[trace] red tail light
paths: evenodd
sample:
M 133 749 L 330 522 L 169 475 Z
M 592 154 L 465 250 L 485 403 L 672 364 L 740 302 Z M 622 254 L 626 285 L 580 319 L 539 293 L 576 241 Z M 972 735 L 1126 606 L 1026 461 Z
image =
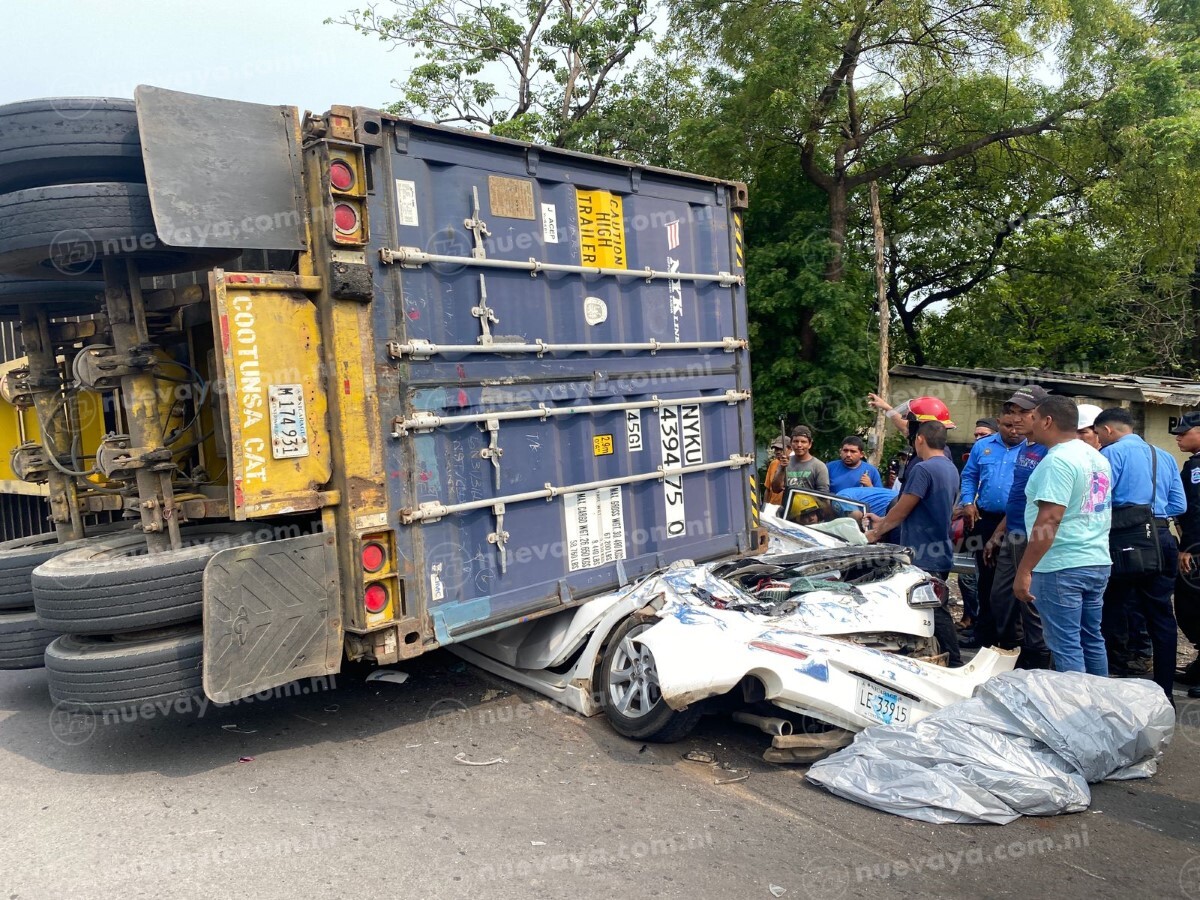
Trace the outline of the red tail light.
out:
M 386 551 L 382 545 L 374 542 L 364 544 L 362 549 L 361 558 L 362 565 L 364 570 L 370 573 L 374 573 L 382 569 L 386 561 Z
M 805 652 L 792 648 L 764 641 L 752 641 L 748 645 L 753 648 L 769 651 L 800 660 L 806 660 L 809 655 Z
M 330 183 L 333 188 L 340 191 L 347 191 L 354 187 L 355 181 L 355 174 L 350 165 L 341 160 L 335 160 L 330 165 L 329 171 Z
M 350 234 L 356 231 L 359 226 L 359 214 L 350 204 L 340 203 L 334 207 L 333 219 L 335 227 L 338 231 L 344 234 Z
M 364 606 L 369 613 L 376 614 L 381 612 L 387 607 L 389 598 L 386 588 L 383 585 L 375 583 L 368 586 L 364 593 Z

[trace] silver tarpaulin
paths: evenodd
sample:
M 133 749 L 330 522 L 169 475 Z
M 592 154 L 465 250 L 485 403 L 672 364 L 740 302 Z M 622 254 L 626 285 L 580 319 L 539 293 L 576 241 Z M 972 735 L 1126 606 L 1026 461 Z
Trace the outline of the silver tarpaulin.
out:
M 971 699 L 946 707 L 909 726 L 875 725 L 858 734 L 853 744 L 811 767 L 807 778 L 838 795 L 881 810 L 932 823 L 1007 823 L 1023 815 L 1049 815 L 1083 811 L 1090 803 L 1089 782 L 1147 777 L 1157 771 L 1157 761 L 1174 733 L 1175 713 L 1160 688 L 1151 682 L 1039 670 L 1020 670 L 1000 674 L 981 685 Z

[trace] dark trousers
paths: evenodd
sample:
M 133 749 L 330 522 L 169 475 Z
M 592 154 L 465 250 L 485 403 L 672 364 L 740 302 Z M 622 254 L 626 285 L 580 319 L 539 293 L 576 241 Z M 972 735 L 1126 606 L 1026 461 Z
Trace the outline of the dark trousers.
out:
M 1180 575 L 1175 580 L 1174 609 L 1179 629 L 1198 651 L 1200 651 L 1200 571 L 1194 570 L 1186 575 Z
M 1167 528 L 1159 527 L 1158 536 L 1163 559 L 1163 570 L 1159 574 L 1113 575 L 1105 594 L 1104 627 L 1105 640 L 1108 644 L 1111 629 L 1117 646 L 1108 645 L 1110 658 L 1130 651 L 1128 636 L 1124 645 L 1120 643 L 1124 609 L 1136 608 L 1145 620 L 1153 651 L 1153 679 L 1170 697 L 1172 693 L 1177 654 L 1177 625 L 1171 601 L 1178 561 L 1178 548 L 1176 540 Z M 1110 622 L 1110 605 L 1113 612 Z
M 948 666 L 953 667 L 959 667 L 963 665 L 955 624 L 945 602 L 934 609 L 934 635 L 938 642 L 941 650 L 948 654 Z M 948 570 L 929 573 L 943 581 L 947 581 L 949 574 Z
M 1004 513 L 982 512 L 968 536 L 964 548 L 974 555 L 976 567 L 976 587 L 978 612 L 975 617 L 974 635 L 980 646 L 989 646 L 996 643 L 998 635 L 991 599 L 996 569 L 992 566 L 984 565 L 984 547 L 1004 517 Z
M 1049 668 L 1050 655 L 1045 643 L 1040 616 L 1032 604 L 1022 602 L 1016 598 L 1013 589 L 1016 571 L 1023 557 L 1027 542 L 1027 535 L 1011 532 L 1006 534 L 997 557 L 990 599 L 997 635 L 997 643 L 1001 648 L 1009 650 L 1020 648 L 1017 666 L 1021 668 Z

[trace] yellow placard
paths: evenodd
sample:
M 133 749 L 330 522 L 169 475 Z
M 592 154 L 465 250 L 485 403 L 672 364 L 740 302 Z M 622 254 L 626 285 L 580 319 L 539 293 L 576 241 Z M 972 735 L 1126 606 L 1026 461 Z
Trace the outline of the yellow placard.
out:
M 594 456 L 610 455 L 614 453 L 614 444 L 613 435 L 609 434 L 602 434 L 593 437 L 593 444 Z
M 621 197 L 604 190 L 589 191 L 577 190 L 577 210 L 580 240 L 581 265 L 623 269 L 627 268 L 627 262 Z

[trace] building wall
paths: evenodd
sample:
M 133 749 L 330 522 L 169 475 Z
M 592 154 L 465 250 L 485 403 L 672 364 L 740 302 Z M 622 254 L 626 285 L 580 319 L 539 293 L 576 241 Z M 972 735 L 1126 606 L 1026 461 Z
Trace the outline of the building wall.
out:
M 958 428 L 968 434 L 977 419 L 998 415 L 1004 403 L 1020 385 L 971 385 L 896 376 L 891 382 L 889 401 L 894 405 L 917 396 L 937 396 L 946 403 Z M 1180 453 L 1169 430 L 1171 420 L 1178 418 L 1187 408 L 1075 395 L 1071 398 L 1078 403 L 1090 403 L 1103 407 L 1122 405 L 1129 408 L 1137 424 L 1136 429 L 1148 442 L 1172 453 L 1181 464 L 1187 458 L 1187 454 Z

